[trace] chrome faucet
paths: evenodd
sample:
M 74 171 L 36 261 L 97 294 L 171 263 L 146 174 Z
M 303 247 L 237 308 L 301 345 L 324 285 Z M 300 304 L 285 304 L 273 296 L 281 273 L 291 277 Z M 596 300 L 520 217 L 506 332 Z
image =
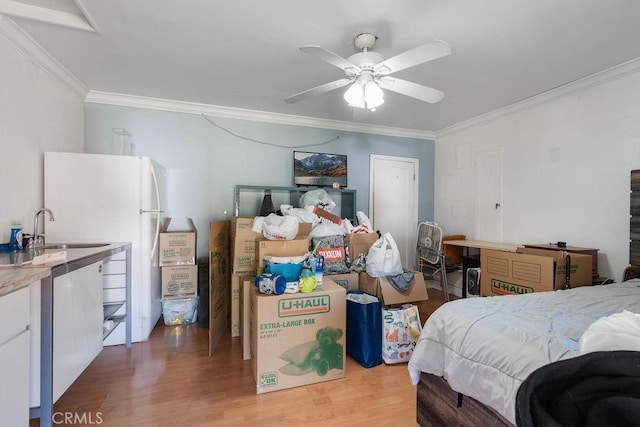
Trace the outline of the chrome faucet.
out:
M 35 246 L 45 245 L 45 233 L 38 234 L 38 218 L 40 213 L 49 213 L 49 221 L 55 221 L 52 211 L 47 208 L 42 208 L 36 212 L 34 219 L 33 235 L 30 242 L 32 241 Z M 45 215 L 43 214 L 43 216 L 47 216 Z

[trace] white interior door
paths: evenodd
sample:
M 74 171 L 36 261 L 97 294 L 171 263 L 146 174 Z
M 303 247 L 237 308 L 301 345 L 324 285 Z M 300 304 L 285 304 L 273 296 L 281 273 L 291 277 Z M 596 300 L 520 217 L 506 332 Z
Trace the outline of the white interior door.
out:
M 374 155 L 370 155 L 370 201 L 369 216 L 375 229 L 382 233 L 389 232 L 397 243 L 404 268 L 415 269 L 415 250 L 417 223 L 418 177 L 419 159 Z
M 474 158 L 475 214 L 475 226 L 476 224 L 475 237 L 476 240 L 502 242 L 502 148 L 486 150 L 475 153 Z

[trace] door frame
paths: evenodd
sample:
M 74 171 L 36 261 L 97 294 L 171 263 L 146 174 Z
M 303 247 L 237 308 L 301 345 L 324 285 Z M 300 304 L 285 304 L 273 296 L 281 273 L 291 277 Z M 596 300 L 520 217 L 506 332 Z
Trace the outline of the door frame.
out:
M 418 197 L 419 193 L 419 158 L 414 158 L 374 154 L 370 154 L 369 199 L 369 212 L 372 223 L 375 224 L 374 202 L 374 197 L 375 189 L 373 184 L 374 182 L 374 164 L 376 159 L 383 160 L 409 163 L 413 165 L 413 172 L 414 176 L 413 183 L 414 190 L 412 196 L 415 202 L 413 212 L 406 212 L 406 222 L 412 225 L 414 230 L 417 230 L 418 222 L 419 201 Z M 410 251 L 407 255 L 408 261 L 413 268 L 416 268 L 413 266 L 415 259 L 415 245 L 409 245 Z

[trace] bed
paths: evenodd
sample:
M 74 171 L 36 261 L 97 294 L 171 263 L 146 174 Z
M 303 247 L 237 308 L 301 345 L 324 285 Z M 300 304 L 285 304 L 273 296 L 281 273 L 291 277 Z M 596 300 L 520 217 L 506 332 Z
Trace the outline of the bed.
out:
M 437 309 L 426 322 L 408 366 L 411 382 L 417 385 L 417 420 L 420 425 L 515 425 L 516 394 L 520 385 L 531 372 L 544 365 L 580 355 L 579 340 L 587 328 L 597 319 L 625 310 L 640 314 L 640 281 L 635 274 L 624 273 L 626 281 L 607 285 L 582 287 L 561 291 L 495 297 L 462 299 L 450 302 Z

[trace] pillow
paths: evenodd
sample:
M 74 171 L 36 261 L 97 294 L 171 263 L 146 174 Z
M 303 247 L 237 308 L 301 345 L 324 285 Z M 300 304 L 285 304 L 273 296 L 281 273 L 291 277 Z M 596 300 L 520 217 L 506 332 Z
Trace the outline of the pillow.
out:
M 636 351 L 640 351 L 640 314 L 636 314 L 625 310 L 621 313 L 617 313 L 598 319 L 587 328 L 581 337 L 579 342 L 580 354 L 588 353 L 598 351 L 629 350 Z

